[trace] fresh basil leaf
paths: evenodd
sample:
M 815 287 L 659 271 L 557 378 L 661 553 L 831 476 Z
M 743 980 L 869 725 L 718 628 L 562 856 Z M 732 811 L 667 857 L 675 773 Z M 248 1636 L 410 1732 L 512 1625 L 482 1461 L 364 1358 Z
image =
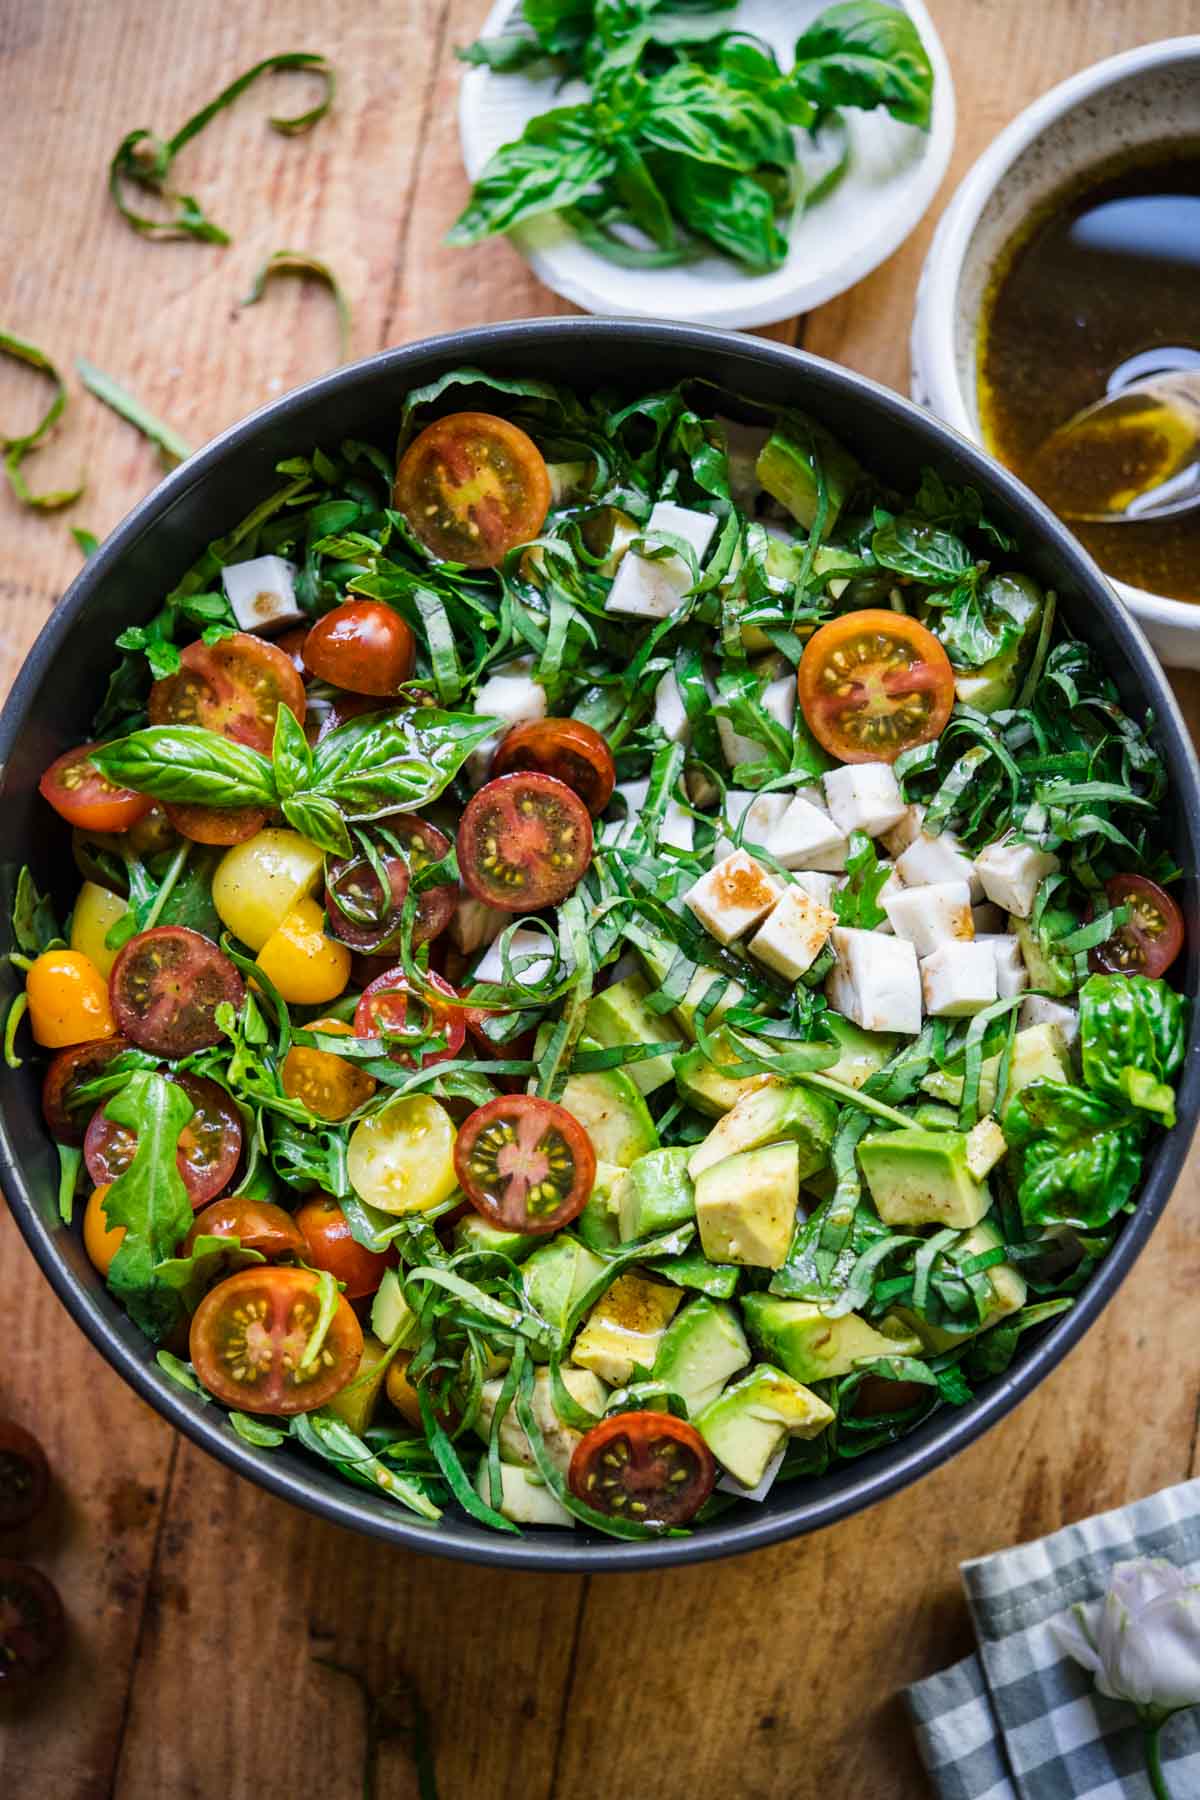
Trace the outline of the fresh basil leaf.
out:
M 1154 1114 L 1166 1128 L 1175 1124 L 1175 1097 L 1172 1081 L 1182 1067 L 1186 1048 L 1188 1000 L 1162 981 L 1137 975 L 1091 975 L 1080 990 L 1080 1051 L 1084 1079 L 1093 1092 L 1113 1104 L 1129 1106 Z
M 471 245 L 492 234 L 509 231 L 524 219 L 573 205 L 613 171 L 616 159 L 611 149 L 597 137 L 590 105 L 554 109 L 531 119 L 520 139 L 497 150 L 476 180 L 469 201 L 445 240 L 449 245 Z
M 312 785 L 313 773 L 313 756 L 302 726 L 288 706 L 280 705 L 276 715 L 272 757 L 276 792 L 283 802 Z
M 1017 1154 L 1019 1206 L 1026 1223 L 1031 1226 L 1068 1225 L 1087 1230 L 1106 1225 L 1131 1199 L 1141 1173 L 1143 1121 L 1080 1088 L 1039 1078 L 1021 1090 L 1006 1110 L 1005 1133 Z
M 343 362 L 349 357 L 352 329 L 352 316 L 350 304 L 336 276 L 328 264 L 304 251 L 281 249 L 272 253 L 259 268 L 249 291 L 240 303 L 244 307 L 258 303 L 264 294 L 268 281 L 281 273 L 314 278 L 327 286 L 333 298 L 338 326 L 340 357 Z
M 28 956 L 35 957 L 54 944 L 63 942 L 51 900 L 40 893 L 28 866 L 23 866 L 18 874 L 11 920 L 14 940 L 19 951 Z
M 434 709 L 418 709 L 410 712 L 369 714 L 350 721 L 321 741 L 313 755 L 313 794 L 334 802 L 349 820 L 364 820 L 425 805 L 443 791 L 474 749 L 496 731 L 499 721 L 467 714 L 453 714 Z
M 878 525 L 871 536 L 871 552 L 880 566 L 934 588 L 953 587 L 974 573 L 975 561 L 963 541 L 950 533 L 906 516 L 886 516 L 884 522 Z
M 681 60 L 646 88 L 644 112 L 635 125 L 640 141 L 659 149 L 750 174 L 766 163 L 787 169 L 794 162 L 794 149 L 788 125 L 777 111 L 748 88 L 731 83 L 721 74 Z
M 111 781 L 165 801 L 227 808 L 276 805 L 277 795 L 270 761 L 255 750 L 198 726 L 162 726 L 145 728 L 101 747 L 93 753 L 93 762 Z
M 659 182 L 679 217 L 688 228 L 747 265 L 753 272 L 766 273 L 783 265 L 789 241 L 777 221 L 777 201 L 754 177 L 723 167 L 698 162 L 689 157 L 663 153 L 656 161 Z
M 287 799 L 282 803 L 282 812 L 288 824 L 302 835 L 309 838 L 328 854 L 346 856 L 353 854 L 353 845 L 345 820 L 335 802 L 318 794 L 310 793 Z
M 796 43 L 792 81 L 799 92 L 823 111 L 844 106 L 867 110 L 882 106 L 898 120 L 927 130 L 930 122 L 933 81 L 932 65 L 911 17 L 902 8 L 874 0 L 845 0 L 818 14 Z
M 106 1105 L 105 1117 L 136 1132 L 136 1151 L 128 1168 L 113 1181 L 102 1207 L 109 1230 L 124 1226 L 125 1234 L 108 1273 L 108 1285 L 146 1335 L 157 1343 L 169 1334 L 182 1314 L 177 1290 L 158 1276 L 159 1265 L 171 1257 L 192 1223 L 193 1209 L 176 1160 L 180 1135 L 194 1113 L 193 1103 L 182 1087 L 155 1073 L 135 1072 Z

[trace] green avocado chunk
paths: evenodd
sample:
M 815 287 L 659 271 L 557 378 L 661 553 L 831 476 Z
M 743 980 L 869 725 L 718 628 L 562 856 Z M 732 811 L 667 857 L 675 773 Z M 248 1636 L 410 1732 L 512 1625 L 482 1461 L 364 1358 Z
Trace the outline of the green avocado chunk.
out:
M 736 1264 L 777 1269 L 785 1262 L 795 1224 L 799 1195 L 799 1150 L 796 1142 L 782 1142 L 728 1157 L 702 1171 L 695 1183 L 695 1204 L 701 1242 L 705 1255 L 714 1263 Z
M 891 1226 L 935 1224 L 969 1229 L 979 1223 L 991 1205 L 987 1184 L 974 1180 L 967 1163 L 967 1134 L 910 1127 L 866 1135 L 858 1145 L 859 1162 L 881 1220 Z
M 652 1264 L 655 1273 L 673 1284 L 698 1291 L 715 1299 L 729 1299 L 736 1293 L 742 1272 L 736 1265 L 712 1263 L 699 1248 L 692 1248 L 676 1256 L 659 1259 Z
M 668 1327 L 660 1345 L 652 1372 L 687 1403 L 689 1414 L 693 1416 L 719 1395 L 727 1380 L 749 1364 L 752 1356 L 742 1327 L 733 1308 L 725 1303 L 699 1296 L 678 1313 Z
M 650 988 L 644 977 L 634 974 L 610 986 L 589 1001 L 585 1016 L 585 1030 L 588 1036 L 605 1047 L 667 1042 L 681 1043 L 679 1032 L 668 1015 L 654 1013 L 644 1003 Z M 667 1052 L 653 1058 L 630 1062 L 623 1071 L 643 1095 L 651 1093 L 671 1080 L 674 1072 L 672 1054 Z
M 373 1335 L 367 1334 L 364 1338 L 362 1355 L 353 1381 L 326 1403 L 330 1411 L 336 1414 L 351 1430 L 360 1435 L 371 1425 L 384 1383 L 390 1359 L 387 1346 Z
M 878 1072 L 895 1052 L 901 1040 L 898 1034 L 866 1032 L 839 1013 L 829 1010 L 823 1015 L 823 1023 L 833 1037 L 839 1049 L 839 1060 L 822 1073 L 856 1089 L 860 1088 L 870 1076 Z
M 396 1269 L 390 1268 L 385 1270 L 372 1304 L 370 1327 L 375 1337 L 388 1346 L 398 1341 L 406 1345 L 416 1341 L 420 1334 L 418 1319 L 406 1300 L 401 1279 Z
M 1061 1032 L 1054 1024 L 1044 1023 L 1017 1032 L 1014 1037 L 1003 1107 L 999 1115 L 1002 1123 L 1015 1097 L 1034 1080 L 1041 1079 L 1062 1083 L 1071 1082 L 1069 1054 Z M 957 1107 L 962 1099 L 963 1074 L 935 1069 L 921 1081 L 922 1088 L 944 1103 Z M 982 1115 L 994 1111 L 1001 1058 L 998 1054 L 985 1060 L 981 1067 L 978 1105 Z
M 718 1462 L 744 1487 L 753 1488 L 762 1480 L 769 1463 L 788 1435 L 811 1439 L 825 1429 L 835 1417 L 831 1408 L 812 1391 L 781 1370 L 765 1362 L 754 1367 L 723 1390 L 693 1421 Z
M 759 454 L 755 469 L 760 486 L 781 504 L 807 530 L 812 530 L 816 522 L 820 498 L 817 461 L 825 479 L 826 507 L 822 536 L 829 535 L 845 502 L 860 481 L 862 471 L 857 461 L 828 431 L 814 421 L 797 415 L 797 434 L 780 429 L 773 432 Z
M 523 1267 L 526 1290 L 532 1309 L 559 1331 L 564 1330 L 568 1316 L 576 1302 L 604 1268 L 604 1262 L 571 1236 L 563 1233 L 546 1242 L 528 1258 Z M 547 1352 L 534 1345 L 530 1352 L 537 1361 L 547 1360 Z
M 640 1157 L 631 1167 L 621 1188 L 619 1210 L 621 1241 L 628 1242 L 666 1230 L 695 1216 L 694 1186 L 688 1172 L 689 1150 L 684 1147 L 655 1150 Z
M 722 1117 L 691 1155 L 690 1169 L 693 1179 L 726 1157 L 784 1139 L 797 1144 L 799 1151 L 799 1179 L 804 1179 L 827 1164 L 837 1118 L 836 1105 L 824 1095 L 798 1085 L 774 1083 L 743 1095 L 732 1109 Z
M 990 578 L 984 585 L 980 597 L 983 614 L 988 621 L 1007 622 L 1012 635 L 1007 647 L 976 669 L 955 673 L 956 697 L 959 703 L 988 714 L 1013 705 L 1020 687 L 1026 661 L 1039 629 L 1043 605 L 1042 591 L 1027 576 L 1005 573 Z
M 723 984 L 722 994 L 705 1016 L 706 1028 L 711 1031 L 725 1014 L 745 997 L 745 989 L 736 981 L 709 967 L 697 967 L 684 996 L 672 1013 L 689 1039 L 696 1038 L 695 1015 L 713 983 Z M 673 945 L 665 939 L 654 938 L 638 945 L 638 953 L 652 980 L 659 985 L 665 980 L 677 954 Z
M 1060 999 L 1072 995 L 1078 985 L 1071 955 L 1054 947 L 1052 942 L 1049 951 L 1043 950 L 1039 935 L 1030 921 L 1013 917 L 1010 921 L 1010 928 L 1017 937 L 1031 987 L 1044 990 L 1051 995 Z M 1063 910 L 1047 907 L 1041 920 L 1051 940 L 1070 932 L 1077 923 L 1075 916 Z
M 743 1315 L 750 1340 L 764 1356 L 798 1381 L 807 1383 L 847 1375 L 860 1359 L 920 1354 L 921 1339 L 911 1331 L 906 1337 L 889 1337 L 853 1312 L 831 1318 L 819 1304 L 777 1297 L 766 1293 L 752 1293 L 743 1299 Z
M 721 1065 L 739 1060 L 736 1051 L 723 1030 L 711 1036 L 712 1060 L 697 1046 L 678 1053 L 674 1059 L 674 1073 L 677 1092 L 683 1102 L 708 1117 L 719 1118 L 729 1111 L 744 1094 L 764 1085 L 771 1078 L 761 1074 L 741 1077 L 722 1074 Z
M 1025 1304 L 1027 1296 L 1026 1282 L 1016 1267 L 1007 1260 L 990 1266 L 984 1273 L 992 1297 L 984 1302 L 982 1320 L 958 1332 L 931 1324 L 921 1315 L 909 1307 L 895 1306 L 889 1316 L 896 1319 L 918 1336 L 927 1351 L 937 1355 L 991 1328 L 1020 1310 Z M 984 1219 L 951 1250 L 951 1260 L 962 1263 L 996 1249 L 1002 1242 L 1000 1234 L 990 1220 Z
M 628 1170 L 617 1165 L 598 1160 L 594 1184 L 583 1211 L 575 1223 L 576 1232 L 589 1249 L 604 1254 L 616 1249 L 621 1241 L 619 1218 L 621 1190 L 628 1177 Z
M 496 1226 L 472 1210 L 454 1224 L 453 1235 L 456 1249 L 480 1252 L 488 1251 L 500 1253 L 517 1262 L 529 1256 L 543 1240 L 540 1235 L 518 1232 Z
M 615 1069 L 568 1076 L 560 1102 L 586 1128 L 598 1160 L 628 1168 L 639 1156 L 658 1146 L 658 1135 L 642 1095 L 624 1070 Z

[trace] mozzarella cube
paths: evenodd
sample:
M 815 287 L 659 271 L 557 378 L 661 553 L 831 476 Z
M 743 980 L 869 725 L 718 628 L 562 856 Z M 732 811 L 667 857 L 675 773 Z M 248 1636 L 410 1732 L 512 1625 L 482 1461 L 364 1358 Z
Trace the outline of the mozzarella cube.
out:
M 828 816 L 800 793 L 791 802 L 768 838 L 767 847 L 770 854 L 786 868 L 838 872 L 845 871 L 848 852 L 847 838 Z
M 793 884 L 801 888 L 813 899 L 826 908 L 832 908 L 832 897 L 837 883 L 835 874 L 819 871 L 805 870 L 794 873 L 792 877 Z
M 893 1031 L 915 1036 L 921 1028 L 921 989 L 920 970 L 915 949 L 908 941 L 867 930 L 834 926 L 831 939 L 838 961 L 827 982 L 827 995 L 832 1005 L 866 1031 Z
M 497 668 L 477 690 L 473 703 L 473 711 L 480 717 L 495 717 L 503 721 L 506 728 L 545 718 L 547 705 L 545 689 L 530 676 L 534 658 L 525 656 Z M 499 732 L 475 748 L 467 760 L 468 777 L 474 787 L 482 786 L 489 776 L 492 758 L 504 732 Z
M 826 773 L 822 779 L 827 808 L 834 822 L 847 837 L 856 829 L 874 838 L 898 823 L 906 809 L 894 772 L 889 764 L 881 762 L 843 765 Z
M 969 1172 L 976 1181 L 984 1181 L 991 1170 L 1006 1155 L 1008 1146 L 1003 1132 L 995 1119 L 989 1115 L 979 1120 L 967 1134 L 966 1141 L 965 1158 Z
M 511 913 L 491 907 L 469 895 L 461 894 L 449 924 L 448 931 L 452 942 L 461 953 L 469 955 L 492 943 L 512 918 Z
M 880 859 L 877 867 L 887 870 L 887 876 L 878 894 L 878 903 L 886 909 L 887 902 L 905 891 L 894 864 L 886 859 Z M 878 931 L 890 933 L 894 930 L 890 922 L 886 919 L 875 926 Z
M 762 697 L 762 703 L 767 715 L 790 733 L 794 726 L 798 694 L 795 673 L 790 672 L 767 685 Z
M 920 960 L 920 975 L 925 1011 L 933 1017 L 963 1018 L 973 1016 L 998 999 L 996 960 L 990 947 L 973 942 L 943 943 L 936 951 Z
M 694 817 L 679 801 L 672 797 L 668 800 L 663 818 L 658 830 L 658 842 L 660 846 L 667 846 L 686 852 L 692 851 L 694 839 Z
M 1022 1002 L 1018 1016 L 1018 1026 L 1020 1030 L 1041 1025 L 1051 1025 L 1059 1032 L 1068 1048 L 1074 1045 L 1079 1036 L 1079 1015 L 1076 1009 L 1042 995 L 1030 995 Z
M 800 886 L 792 885 L 787 888 L 748 945 L 751 955 L 789 980 L 796 981 L 811 967 L 823 948 L 836 919 L 834 911 L 811 898 Z
M 260 633 L 304 621 L 305 616 L 295 599 L 296 566 L 280 556 L 268 555 L 225 566 L 221 572 L 222 587 L 239 626 L 246 631 Z
M 968 882 L 973 903 L 983 899 L 983 885 L 973 863 L 954 834 L 946 831 L 932 837 L 922 831 L 896 859 L 897 870 L 906 886 L 924 886 L 952 881 Z
M 979 937 L 1004 933 L 1007 927 L 1007 917 L 1001 908 L 990 902 L 984 902 L 972 907 L 975 936 Z
M 780 891 L 765 869 L 743 849 L 734 852 L 700 878 L 682 897 L 697 920 L 720 942 L 727 945 L 761 922 L 774 905 Z
M 645 778 L 618 784 L 614 790 L 613 801 L 619 796 L 624 805 L 625 815 L 622 819 L 605 821 L 598 834 L 601 844 L 610 847 L 622 847 L 632 840 L 649 792 L 649 778 Z
M 546 931 L 521 926 L 514 930 L 507 946 L 510 964 L 514 970 L 511 980 L 518 985 L 531 987 L 543 980 L 552 968 L 554 941 Z M 477 983 L 506 981 L 501 946 L 498 941 L 492 943 L 475 968 L 472 979 Z M 523 959 L 533 957 L 524 968 L 519 966 Z
M 654 559 L 631 552 L 624 556 L 606 602 L 606 611 L 659 620 L 670 616 L 694 584 L 690 565 L 677 553 Z M 686 542 L 694 552 L 698 562 L 702 560 L 716 528 L 716 517 L 680 507 L 671 501 L 659 501 L 652 509 L 644 535 L 648 540 L 663 532 Z
M 737 830 L 740 825 L 742 844 L 749 849 L 765 849 L 771 832 L 786 811 L 789 803 L 789 794 L 779 792 L 757 793 L 745 790 L 728 789 L 723 800 L 722 816 L 727 829 Z M 720 861 L 737 847 L 730 838 L 722 834 L 715 841 L 713 861 Z
M 971 940 L 974 935 L 969 888 L 966 882 L 951 881 L 915 888 L 903 888 L 887 897 L 881 895 L 881 901 L 896 935 L 913 944 L 919 957 L 930 955 L 944 943 Z
M 1021 992 L 1028 986 L 1029 978 L 1021 953 L 1020 944 L 1016 937 L 1002 933 L 990 933 L 976 936 L 976 942 L 988 945 L 992 949 L 996 962 L 998 998 L 1010 998 Z
M 921 833 L 926 810 L 923 805 L 915 803 L 906 806 L 903 813 L 897 822 L 881 834 L 883 844 L 889 856 L 897 859 Z
M 765 746 L 757 740 L 750 739 L 737 732 L 725 714 L 717 711 L 716 720 L 723 757 L 730 768 L 735 769 L 741 764 L 762 761 L 766 754 Z
M 787 1451 L 789 1439 L 785 1436 L 779 1448 L 771 1458 L 757 1484 L 752 1487 L 746 1487 L 729 1473 L 724 1473 L 715 1485 L 718 1490 L 732 1494 L 749 1501 L 762 1503 L 773 1486 Z
M 975 866 L 987 898 L 1017 918 L 1029 918 L 1038 887 L 1045 877 L 1059 869 L 1059 859 L 1052 853 L 1014 842 L 1002 842 L 986 847 L 976 859 Z
M 656 722 L 670 742 L 685 743 L 690 739 L 690 724 L 681 693 L 673 670 L 667 670 L 660 679 L 655 689 L 654 716 Z

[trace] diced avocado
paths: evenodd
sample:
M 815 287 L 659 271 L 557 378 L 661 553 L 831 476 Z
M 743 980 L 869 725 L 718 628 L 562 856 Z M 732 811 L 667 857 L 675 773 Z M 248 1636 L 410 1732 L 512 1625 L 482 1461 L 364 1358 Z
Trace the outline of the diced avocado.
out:
M 767 1293 L 753 1293 L 743 1299 L 743 1316 L 750 1339 L 766 1358 L 797 1380 L 806 1383 L 846 1375 L 861 1359 L 885 1356 L 918 1355 L 923 1345 L 914 1333 L 904 1340 L 883 1333 L 853 1312 L 831 1318 L 820 1304 L 776 1297 Z
M 619 1277 L 595 1305 L 575 1342 L 571 1358 L 579 1366 L 590 1370 L 612 1385 L 623 1385 L 631 1379 L 635 1367 L 652 1369 L 662 1337 L 682 1298 L 680 1290 L 629 1271 Z
M 606 1162 L 598 1161 L 592 1191 L 575 1225 L 578 1235 L 589 1248 L 602 1254 L 612 1251 L 621 1242 L 619 1216 L 621 1190 L 628 1177 L 628 1170 Z
M 396 1269 L 385 1269 L 380 1285 L 373 1300 L 370 1325 L 374 1336 L 387 1346 L 399 1341 L 403 1346 L 414 1342 L 419 1334 L 418 1320 L 406 1300 L 400 1276 Z
M 858 1145 L 859 1162 L 881 1220 L 891 1226 L 933 1224 L 966 1228 L 974 1227 L 989 1209 L 990 1197 L 986 1184 L 976 1181 L 968 1169 L 966 1136 L 963 1132 L 929 1131 L 915 1126 L 892 1131 L 867 1134 Z
M 1063 1083 L 1071 1082 L 1069 1055 L 1059 1027 L 1046 1023 L 1025 1028 L 1015 1034 L 1003 1107 L 1000 1114 L 1001 1124 L 1015 1096 L 1033 1080 L 1042 1079 Z M 956 1107 L 962 1099 L 963 1079 L 961 1072 L 934 1070 L 921 1081 L 922 1089 L 948 1104 Z M 996 1101 L 996 1088 L 1001 1059 L 998 1055 L 986 1058 L 981 1067 L 978 1103 L 982 1113 L 994 1111 Z
M 984 1180 L 992 1168 L 1002 1160 L 1007 1152 L 1007 1143 L 1002 1129 L 990 1115 L 979 1120 L 967 1135 L 967 1164 L 972 1175 L 978 1180 Z
M 891 1314 L 917 1335 L 929 1353 L 939 1354 L 996 1325 L 1022 1308 L 1026 1302 L 1027 1290 L 1024 1278 L 1012 1263 L 1005 1261 L 990 1266 L 984 1273 L 992 1294 L 991 1303 L 985 1302 L 983 1321 L 965 1330 L 955 1331 L 931 1324 L 911 1308 L 896 1306 Z M 966 1262 L 998 1247 L 1002 1241 L 999 1231 L 985 1218 L 953 1249 L 952 1256 L 956 1262 Z
M 1013 705 L 1021 684 L 1027 653 L 1031 651 L 1039 629 L 1043 604 L 1041 589 L 1027 576 L 1006 573 L 992 577 L 984 584 L 980 598 L 985 619 L 998 624 L 1009 622 L 1018 627 L 1007 647 L 978 668 L 955 676 L 956 697 L 960 703 L 987 714 Z
M 711 1263 L 700 1248 L 693 1248 L 677 1256 L 656 1260 L 653 1265 L 655 1273 L 667 1280 L 683 1287 L 693 1289 L 716 1299 L 729 1299 L 736 1293 L 741 1275 L 740 1269 L 732 1265 Z
M 767 1084 L 772 1078 L 762 1073 L 745 1077 L 727 1076 L 721 1072 L 721 1065 L 738 1061 L 738 1054 L 724 1032 L 719 1031 L 711 1036 L 712 1061 L 697 1045 L 674 1057 L 674 1070 L 677 1093 L 682 1101 L 707 1117 L 718 1118 L 729 1111 L 744 1094 Z
M 785 1261 L 795 1223 L 799 1194 L 799 1148 L 795 1142 L 785 1142 L 727 1157 L 700 1173 L 695 1188 L 696 1212 L 703 1251 L 711 1261 L 777 1269 Z
M 706 1028 L 711 1031 L 725 1014 L 745 997 L 745 989 L 736 981 L 709 967 L 698 967 L 692 977 L 683 999 L 673 1010 L 673 1015 L 688 1037 L 695 1039 L 695 1015 L 713 983 L 723 983 L 723 992 L 705 1016 Z M 649 939 L 638 946 L 638 952 L 653 982 L 662 984 L 677 954 L 673 945 L 664 939 Z
M 585 1029 L 589 1037 L 605 1047 L 662 1042 L 681 1043 L 679 1031 L 668 1015 L 656 1014 L 645 1005 L 645 997 L 651 990 L 643 976 L 633 974 L 607 988 L 589 1001 L 585 1017 Z M 630 1062 L 624 1071 L 642 1095 L 650 1094 L 673 1078 L 672 1054 L 665 1053 L 655 1058 Z
M 550 462 L 546 466 L 551 488 L 551 505 L 562 506 L 568 498 L 588 484 L 595 469 L 595 463 L 589 460 Z
M 819 470 L 823 476 L 827 503 L 822 534 L 826 538 L 836 522 L 840 510 L 861 479 L 861 468 L 855 458 L 823 427 L 808 418 L 799 419 L 796 436 L 781 428 L 773 432 L 757 458 L 756 473 L 761 487 L 774 498 L 808 531 L 816 522 L 820 496 Z
M 834 1420 L 833 1410 L 812 1391 L 775 1366 L 763 1362 L 732 1383 L 695 1418 L 694 1424 L 718 1461 L 744 1487 L 756 1486 L 787 1435 L 814 1438 Z
M 533 1415 L 541 1431 L 551 1460 L 565 1475 L 573 1451 L 583 1433 L 561 1421 L 554 1407 L 552 1381 L 549 1369 L 541 1368 L 536 1371 L 532 1402 Z M 596 1375 L 587 1370 L 565 1366 L 561 1371 L 563 1381 L 573 1399 L 598 1418 L 603 1413 L 609 1390 Z M 536 1462 L 528 1437 L 520 1423 L 514 1405 L 506 1411 L 499 1433 L 499 1453 L 503 1461 L 535 1468 Z M 496 1408 L 503 1386 L 502 1378 L 483 1382 L 475 1425 L 478 1435 L 486 1441 L 489 1437 Z
M 822 1016 L 822 1021 L 839 1047 L 839 1060 L 822 1073 L 856 1089 L 860 1088 L 870 1076 L 878 1072 L 895 1052 L 901 1041 L 897 1034 L 864 1031 L 847 1018 L 831 1009 Z
M 372 1335 L 365 1334 L 362 1354 L 354 1379 L 325 1404 L 354 1432 L 360 1435 L 370 1426 L 386 1378 L 388 1362 L 388 1346 Z
M 550 1489 L 543 1484 L 526 1468 L 508 1463 L 500 1463 L 502 1498 L 498 1509 L 502 1515 L 517 1524 L 553 1526 L 571 1528 L 575 1522 L 573 1517 L 560 1503 Z M 488 1505 L 492 1505 L 489 1466 L 486 1458 L 481 1458 L 476 1474 L 475 1488 L 478 1495 Z
M 728 1380 L 750 1362 L 751 1356 L 744 1331 L 732 1306 L 700 1296 L 675 1316 L 663 1337 L 652 1372 L 685 1401 L 692 1417 L 715 1399 Z
M 794 1142 L 799 1149 L 798 1175 L 801 1180 L 827 1164 L 837 1118 L 836 1105 L 824 1095 L 795 1084 L 773 1084 L 744 1095 L 692 1153 L 689 1166 L 693 1179 L 726 1157 L 784 1139 Z
M 1031 987 L 1046 990 L 1050 995 L 1060 998 L 1071 995 L 1077 986 L 1071 954 L 1056 948 L 1052 941 L 1048 952 L 1043 950 L 1038 933 L 1028 919 L 1010 918 L 1010 929 L 1017 937 Z M 1041 920 L 1051 940 L 1072 930 L 1077 922 L 1073 914 L 1047 906 Z
M 532 1254 L 523 1265 L 523 1274 L 529 1301 L 534 1310 L 557 1330 L 562 1330 L 575 1303 L 605 1267 L 602 1260 L 570 1236 L 563 1234 L 555 1237 Z M 547 1352 L 533 1346 L 530 1353 L 538 1360 L 545 1360 Z
M 655 1150 L 639 1158 L 631 1167 L 620 1193 L 620 1234 L 622 1242 L 630 1242 L 668 1229 L 695 1217 L 694 1187 L 688 1172 L 690 1152 L 686 1147 Z
M 752 521 L 747 526 L 747 545 L 762 551 L 769 588 L 774 593 L 792 595 L 799 580 L 807 546 L 804 541 L 786 542 L 776 535 L 777 527 L 768 532 L 764 526 Z M 816 575 L 824 575 L 830 568 L 842 567 L 857 560 L 852 552 L 821 545 L 815 550 L 812 567 Z M 750 622 L 741 626 L 741 645 L 750 653 L 768 652 L 776 648 L 760 625 Z M 829 581 L 828 592 L 836 601 L 849 585 L 847 579 L 843 577 Z M 811 634 L 811 622 L 801 622 L 795 628 L 800 635 Z M 755 542 L 754 533 L 762 533 L 762 538 Z
M 452 1230 L 456 1249 L 480 1252 L 492 1251 L 502 1254 L 518 1263 L 526 1258 L 545 1240 L 539 1235 L 517 1232 L 496 1226 L 472 1210 L 457 1221 Z
M 560 1102 L 586 1128 L 598 1160 L 628 1168 L 640 1155 L 658 1146 L 657 1132 L 642 1095 L 627 1074 L 618 1069 L 568 1076 Z

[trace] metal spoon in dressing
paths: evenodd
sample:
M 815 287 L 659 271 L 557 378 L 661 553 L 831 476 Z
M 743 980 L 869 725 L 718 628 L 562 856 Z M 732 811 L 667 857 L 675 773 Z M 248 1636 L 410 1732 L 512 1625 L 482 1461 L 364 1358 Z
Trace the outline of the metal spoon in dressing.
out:
M 1189 368 L 1138 380 L 1086 408 L 1056 429 L 1039 447 L 1026 470 L 1030 484 L 1061 518 L 1106 524 L 1147 523 L 1200 510 L 1200 369 Z

